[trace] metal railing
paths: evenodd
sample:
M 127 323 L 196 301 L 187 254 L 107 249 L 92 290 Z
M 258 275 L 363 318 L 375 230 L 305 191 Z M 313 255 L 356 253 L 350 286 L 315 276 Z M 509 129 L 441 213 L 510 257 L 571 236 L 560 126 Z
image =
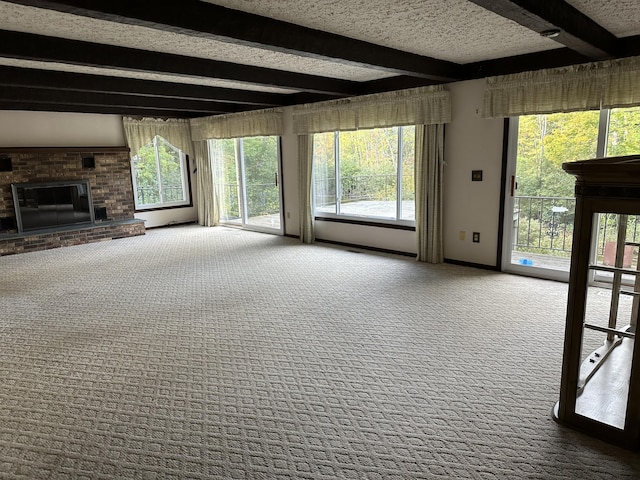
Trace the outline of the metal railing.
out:
M 528 251 L 533 253 L 562 254 L 569 254 L 571 250 L 575 209 L 575 199 L 568 197 L 550 197 L 516 196 L 513 214 L 513 247 L 519 251 Z
M 575 212 L 575 198 L 567 197 L 552 197 L 516 196 L 513 214 L 513 249 L 520 252 L 536 253 L 564 257 L 570 256 L 573 238 L 573 228 Z M 607 243 L 616 242 L 618 214 L 600 213 L 598 220 L 597 256 L 603 257 Z M 640 241 L 640 216 L 628 216 L 627 241 L 636 242 Z
M 246 185 L 248 216 L 252 216 L 270 215 L 279 213 L 281 208 L 280 206 L 279 189 L 273 181 L 269 183 L 255 183 Z M 239 197 L 240 185 L 237 183 L 217 183 L 221 196 L 223 217 L 227 220 L 239 219 L 241 215 L 240 212 Z
M 162 192 L 159 191 L 158 187 L 144 187 L 138 186 L 136 187 L 138 203 L 141 205 L 151 205 L 163 203 L 179 202 L 184 200 L 184 194 L 182 186 L 166 186 L 162 188 Z
M 368 174 L 362 175 L 341 176 L 340 181 L 341 203 L 378 200 L 384 201 L 391 200 L 395 201 L 397 194 L 397 174 Z M 314 180 L 316 206 L 335 205 L 336 197 L 336 177 L 319 177 Z M 408 200 L 414 197 L 414 174 L 407 174 L 402 176 L 403 198 Z

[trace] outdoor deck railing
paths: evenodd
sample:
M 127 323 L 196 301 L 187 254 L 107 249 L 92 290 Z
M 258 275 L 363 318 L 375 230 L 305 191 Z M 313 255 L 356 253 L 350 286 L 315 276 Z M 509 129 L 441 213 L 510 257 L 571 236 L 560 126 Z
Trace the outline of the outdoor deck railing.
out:
M 513 214 L 513 248 L 518 251 L 566 257 L 570 256 L 573 237 L 573 229 L 575 210 L 575 199 L 571 197 L 552 197 L 516 196 Z M 599 256 L 604 255 L 606 244 L 617 240 L 617 215 L 601 213 L 598 220 L 598 234 L 597 247 Z M 637 242 L 640 238 L 640 216 L 629 216 L 626 241 Z
M 516 196 L 513 214 L 513 243 L 515 248 L 520 251 L 529 251 L 533 253 L 562 254 L 571 252 L 571 247 L 575 209 L 575 199 L 568 197 L 550 197 Z
M 365 201 L 395 201 L 397 194 L 397 174 L 365 174 L 363 175 L 342 175 L 340 181 L 341 203 Z M 319 175 L 314 182 L 316 206 L 321 207 L 328 205 L 335 205 L 336 199 L 336 177 L 323 177 Z M 402 185 L 404 200 L 413 198 L 414 192 L 414 174 L 404 174 L 402 178 Z
M 183 193 L 183 186 L 164 186 L 161 193 L 157 187 L 147 187 L 137 186 L 137 197 L 140 204 L 145 205 L 172 202 L 178 202 L 184 200 Z

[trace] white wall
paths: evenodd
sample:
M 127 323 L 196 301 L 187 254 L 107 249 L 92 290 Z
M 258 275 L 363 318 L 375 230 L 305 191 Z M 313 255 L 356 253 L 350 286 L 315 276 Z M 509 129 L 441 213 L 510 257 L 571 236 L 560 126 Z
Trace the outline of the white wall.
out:
M 445 148 L 444 213 L 444 258 L 490 266 L 497 266 L 497 256 L 501 179 L 503 132 L 503 119 L 485 119 L 481 118 L 484 80 L 475 80 L 450 84 L 449 88 L 452 94 L 452 122 L 446 126 Z M 471 182 L 472 170 L 483 170 L 483 178 L 482 182 Z M 480 243 L 472 243 L 472 232 L 480 232 Z M 464 231 L 464 241 L 460 238 Z
M 321 221 L 315 222 L 315 235 L 317 239 L 327 240 L 355 245 L 359 245 L 373 248 L 413 254 L 417 254 L 417 240 L 416 233 L 412 231 L 394 229 L 371 226 L 358 225 Z
M 113 115 L 45 112 L 14 111 L 0 111 L 0 147 L 113 147 L 125 145 L 124 132 L 121 116 Z
M 16 111 L 0 111 L 0 147 L 117 147 L 126 145 L 122 120 L 122 116 L 112 115 L 73 113 Z M 193 222 L 197 220 L 196 198 L 196 179 L 193 173 L 194 163 L 192 158 L 190 166 L 194 207 L 147 212 L 134 214 L 136 218 L 144 219 L 146 228 L 179 223 Z
M 145 227 L 150 228 L 178 224 L 189 223 L 193 223 L 197 221 L 197 208 L 194 202 L 194 206 L 190 207 L 152 211 L 148 212 L 139 212 L 135 213 L 134 218 L 145 220 Z M 193 196 L 195 203 L 195 193 Z

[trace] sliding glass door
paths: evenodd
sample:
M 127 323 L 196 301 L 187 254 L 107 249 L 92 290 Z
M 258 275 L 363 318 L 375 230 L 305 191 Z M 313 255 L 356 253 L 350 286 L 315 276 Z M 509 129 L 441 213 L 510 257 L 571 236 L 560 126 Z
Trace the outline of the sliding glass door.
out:
M 278 136 L 232 139 L 210 140 L 211 159 L 213 163 L 215 186 L 218 194 L 221 223 L 240 225 L 246 228 L 273 233 L 282 233 L 282 225 L 280 175 L 280 153 Z
M 574 194 L 574 178 L 562 170 L 562 163 L 598 157 L 635 154 L 640 153 L 640 108 L 606 110 L 524 116 L 510 120 L 509 144 L 505 208 L 503 270 L 562 280 L 568 279 L 573 236 L 573 227 L 575 203 Z M 614 229 L 610 226 L 611 220 L 602 215 L 598 220 L 593 242 L 600 246 L 597 254 L 599 258 L 615 256 L 615 239 L 607 238 Z

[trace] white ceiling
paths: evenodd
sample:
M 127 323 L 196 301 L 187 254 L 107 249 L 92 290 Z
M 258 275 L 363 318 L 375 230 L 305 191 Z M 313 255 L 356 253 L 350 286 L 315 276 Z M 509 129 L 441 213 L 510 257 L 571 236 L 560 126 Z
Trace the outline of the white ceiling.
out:
M 618 37 L 625 37 L 640 34 L 640 0 L 567 0 L 567 2 L 613 34 Z
M 174 33 L 133 25 L 128 25 L 52 11 L 34 8 L 0 1 L 0 29 L 99 43 L 117 46 L 141 49 L 256 66 L 358 81 L 371 80 L 391 75 L 383 72 L 368 69 L 335 64 L 331 62 L 271 51 Z
M 415 54 L 459 64 L 465 64 L 563 48 L 564 46 L 551 39 L 545 38 L 521 25 L 466 0 L 202 0 L 210 3 Z M 0 30 L 22 32 L 234 63 L 358 82 L 384 79 L 395 75 L 378 68 L 359 66 L 303 54 L 275 52 L 273 48 L 252 47 L 157 29 L 96 19 L 0 1 Z M 294 93 L 298 90 L 212 78 L 178 75 L 164 72 L 136 71 L 108 67 L 73 65 L 53 62 L 29 61 L 0 57 L 0 65 L 61 71 L 230 88 L 273 93 Z M 619 38 L 640 34 L 640 0 L 566 0 L 573 6 Z
M 562 47 L 552 40 L 544 38 L 512 21 L 499 16 L 465 0 L 260 0 L 205 0 L 211 3 L 357 39 L 421 55 L 458 63 L 467 63 L 553 49 Z M 155 30 L 150 28 L 116 23 L 30 7 L 0 1 L 0 29 L 31 33 L 183 55 L 358 81 L 372 80 L 391 76 L 385 72 L 261 49 Z M 618 36 L 640 35 L 640 0 L 616 0 L 614 9 L 610 0 L 569 0 L 569 2 Z M 170 80 L 211 85 L 211 80 L 188 80 L 178 77 Z M 140 78 L 158 78 L 151 74 L 136 74 Z M 93 71 L 86 67 L 75 67 L 72 71 Z M 226 86 L 243 88 L 247 86 L 221 82 Z M 162 75 L 164 81 L 172 75 Z M 101 73 L 115 74 L 112 70 Z
M 558 44 L 552 40 L 545 39 L 512 21 L 499 16 L 465 0 L 285 0 L 205 0 L 211 3 L 349 37 L 417 54 L 459 63 L 467 63 L 489 59 L 558 48 Z

